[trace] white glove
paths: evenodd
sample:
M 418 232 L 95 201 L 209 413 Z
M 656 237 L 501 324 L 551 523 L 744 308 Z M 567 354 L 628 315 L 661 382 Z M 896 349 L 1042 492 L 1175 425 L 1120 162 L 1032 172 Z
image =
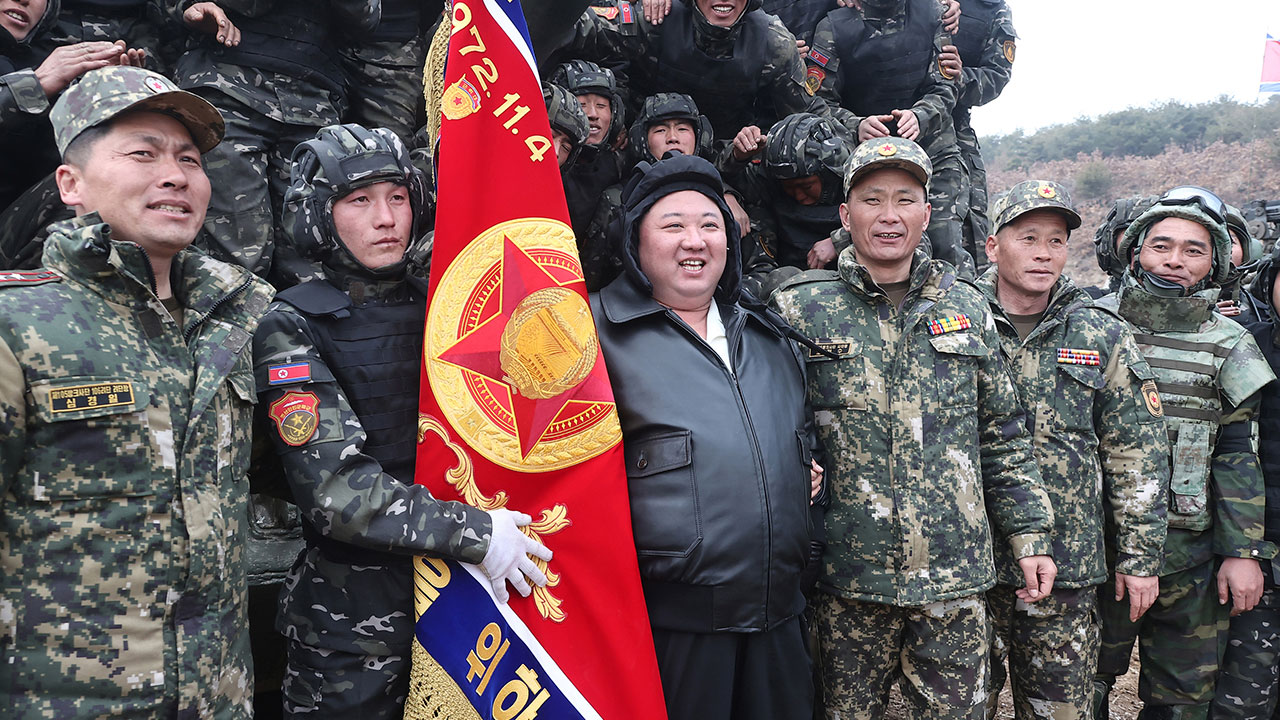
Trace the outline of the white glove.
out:
M 509 596 L 505 583 L 510 582 L 521 595 L 527 597 L 532 592 L 525 576 L 539 586 L 545 586 L 548 578 L 539 570 L 530 555 L 549 562 L 552 558 L 552 551 L 523 533 L 519 528 L 530 524 L 532 519 L 529 515 L 504 509 L 489 511 L 492 523 L 492 529 L 488 552 L 478 567 L 491 581 L 493 592 L 499 602 L 507 603 Z

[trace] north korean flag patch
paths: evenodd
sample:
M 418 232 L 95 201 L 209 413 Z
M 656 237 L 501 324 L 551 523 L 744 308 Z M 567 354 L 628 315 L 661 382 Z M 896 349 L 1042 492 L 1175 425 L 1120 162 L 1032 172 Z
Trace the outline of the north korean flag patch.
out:
M 620 2 L 618 5 L 621 15 L 621 22 L 624 24 L 632 24 L 634 21 L 633 8 L 631 2 Z
M 816 64 L 824 68 L 826 67 L 829 62 L 829 57 L 820 51 L 815 49 L 809 51 L 808 57 Z
M 309 361 L 291 363 L 269 366 L 268 371 L 268 384 L 273 386 L 306 382 L 311 381 L 311 370 Z

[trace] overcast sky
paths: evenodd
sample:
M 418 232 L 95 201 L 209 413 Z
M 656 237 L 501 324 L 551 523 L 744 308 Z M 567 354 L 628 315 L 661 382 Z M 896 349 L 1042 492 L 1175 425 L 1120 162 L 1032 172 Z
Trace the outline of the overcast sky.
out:
M 1066 3 L 1043 0 L 1008 0 L 1019 37 L 1012 80 L 998 100 L 975 110 L 973 124 L 980 136 L 1004 134 L 1020 128 L 1029 133 L 1043 126 L 1171 100 L 1193 103 L 1211 100 L 1225 94 L 1246 103 L 1259 100 L 1258 87 L 1266 32 L 1280 37 L 1280 0 L 1074 0 Z

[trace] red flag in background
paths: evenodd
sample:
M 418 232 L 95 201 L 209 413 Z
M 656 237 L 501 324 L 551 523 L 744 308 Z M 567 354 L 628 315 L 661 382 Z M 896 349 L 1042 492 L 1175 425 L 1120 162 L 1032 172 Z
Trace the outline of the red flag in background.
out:
M 1280 39 L 1267 34 L 1259 92 L 1280 92 Z
M 539 718 L 662 719 L 665 711 L 633 544 L 619 423 L 588 303 L 530 42 L 518 2 L 455 0 L 444 87 L 438 160 L 438 202 L 424 348 L 416 478 L 441 499 L 457 499 L 485 509 L 507 508 L 534 516 L 527 531 L 555 552 L 544 568 L 550 582 L 527 599 L 513 593 L 508 606 L 493 601 L 488 581 L 472 567 L 423 557 L 415 562 L 416 636 L 411 694 L 405 718 L 441 716 L 533 720 Z

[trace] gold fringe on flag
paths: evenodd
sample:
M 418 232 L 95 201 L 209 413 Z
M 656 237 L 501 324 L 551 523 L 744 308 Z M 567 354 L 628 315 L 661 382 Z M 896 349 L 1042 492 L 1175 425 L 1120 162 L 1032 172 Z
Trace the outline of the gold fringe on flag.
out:
M 403 716 L 404 720 L 483 720 L 463 692 L 447 673 L 415 638 L 412 643 L 411 660 L 411 672 L 408 697 Z
M 449 41 L 451 36 L 453 19 L 452 0 L 446 0 L 444 12 L 444 16 L 438 26 L 427 53 L 423 78 L 427 131 L 434 153 L 434 145 L 438 139 L 442 121 L 441 108 Z

